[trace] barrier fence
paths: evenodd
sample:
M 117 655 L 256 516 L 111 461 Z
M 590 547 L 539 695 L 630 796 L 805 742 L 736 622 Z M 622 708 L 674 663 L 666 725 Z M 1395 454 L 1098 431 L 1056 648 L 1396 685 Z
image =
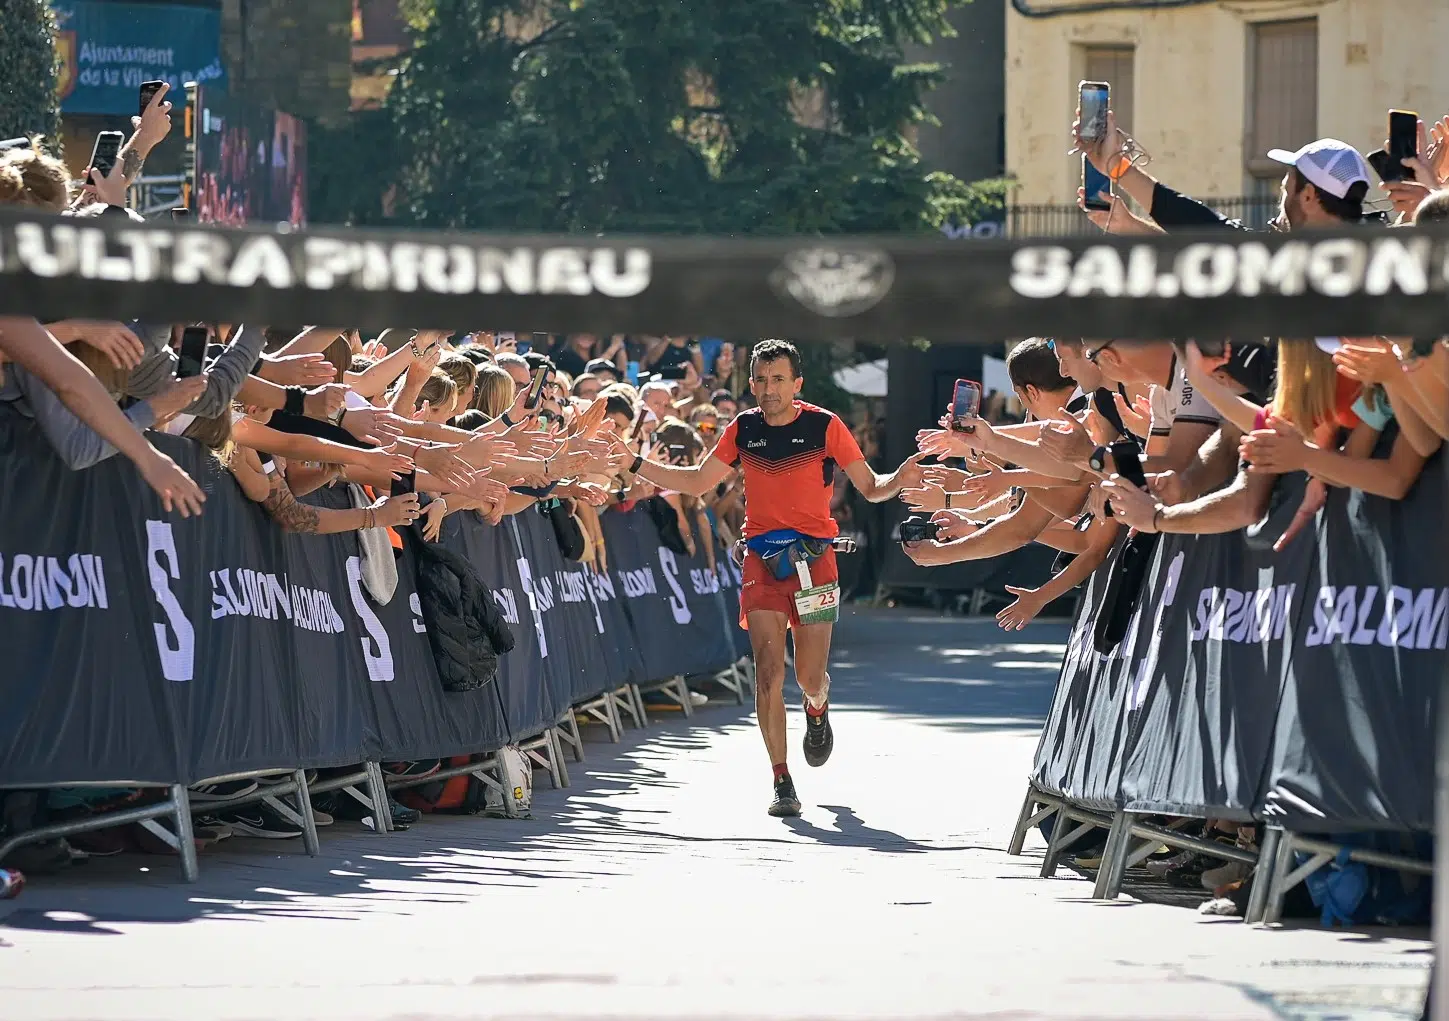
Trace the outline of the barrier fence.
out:
M 1449 637 L 1449 539 L 1441 518 L 1449 496 L 1449 459 L 1440 451 L 1403 501 L 1389 501 L 1356 491 L 1334 490 L 1312 531 L 1274 554 L 1273 535 L 1161 535 L 1126 636 L 1108 655 L 1096 652 L 1092 633 L 1118 549 L 1092 577 L 1076 618 L 1011 849 L 1018 854 L 1028 828 L 1056 814 L 1043 874 L 1051 874 L 1068 842 L 1095 826 L 1110 828 L 1097 894 L 1115 898 L 1125 870 L 1163 843 L 1259 863 L 1248 920 L 1277 917 L 1297 849 L 1313 851 L 1316 869 L 1345 849 L 1324 838 L 1359 831 L 1428 832 L 1434 830 L 1436 725 Z M 1260 857 L 1163 833 L 1144 818 L 1152 814 L 1267 823 Z M 1303 476 L 1284 478 L 1281 504 L 1290 518 L 1302 491 Z M 1379 863 L 1428 874 L 1428 863 L 1378 855 Z M 1355 860 L 1375 861 L 1374 852 L 1352 851 Z M 1293 872 L 1293 883 L 1312 870 Z
M 470 691 L 446 692 L 440 684 L 418 595 L 412 547 L 398 557 L 398 589 L 382 605 L 364 587 L 357 534 L 287 535 L 245 497 L 216 460 L 192 442 L 162 435 L 152 439 L 201 483 L 209 497 L 202 518 L 169 518 L 127 461 L 115 457 L 80 473 L 58 461 L 31 420 L 6 409 L 0 413 L 0 599 L 6 667 L 0 674 L 0 788 L 109 783 L 169 787 L 180 804 L 187 786 L 228 775 L 473 755 L 541 737 L 542 760 L 560 780 L 559 721 L 581 755 L 572 710 L 593 704 L 617 732 L 618 707 L 643 720 L 639 689 L 667 681 L 688 710 L 683 676 L 729 670 L 749 649 L 737 623 L 740 574 L 722 552 L 716 568 L 666 548 L 645 510 L 604 514 L 610 570 L 602 574 L 562 558 L 549 518 L 529 510 L 491 528 L 468 513 L 446 518 L 442 543 L 467 559 L 489 589 L 516 639 L 494 682 Z M 321 505 L 347 506 L 345 492 L 324 491 L 308 499 Z M 377 781 L 371 767 L 353 781 Z

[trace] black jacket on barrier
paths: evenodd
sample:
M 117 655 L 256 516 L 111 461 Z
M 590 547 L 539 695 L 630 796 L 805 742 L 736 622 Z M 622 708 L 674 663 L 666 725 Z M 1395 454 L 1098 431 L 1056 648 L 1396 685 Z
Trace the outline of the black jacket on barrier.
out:
M 472 690 L 492 682 L 498 673 L 500 656 L 513 650 L 515 641 L 491 594 L 466 559 L 436 543 L 431 543 L 419 538 L 413 544 L 417 559 L 417 593 L 441 685 L 447 692 Z

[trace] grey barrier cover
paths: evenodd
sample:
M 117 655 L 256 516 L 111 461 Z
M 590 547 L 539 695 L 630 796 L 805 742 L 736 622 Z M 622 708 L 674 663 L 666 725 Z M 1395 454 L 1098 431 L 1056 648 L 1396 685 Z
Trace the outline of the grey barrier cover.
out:
M 1218 536 L 1163 536 L 1127 638 L 1112 656 L 1097 655 L 1090 642 L 1104 571 L 1091 580 L 1072 633 L 1033 771 L 1034 784 L 1095 808 L 1242 819 L 1266 817 L 1298 830 L 1427 829 L 1433 826 L 1434 723 L 1449 631 L 1449 539 L 1442 526 L 1442 510 L 1449 495 L 1449 464 L 1440 452 L 1405 499 L 1395 502 L 1357 492 L 1334 491 L 1316 523 L 1279 553 L 1247 546 L 1241 533 Z
M 737 615 L 737 587 L 722 586 L 688 598 L 700 623 L 681 638 L 668 602 L 658 599 L 626 601 L 613 578 L 660 571 L 657 533 L 644 515 L 617 515 L 611 577 L 589 580 L 587 568 L 562 561 L 548 521 L 531 512 L 493 529 L 469 514 L 449 516 L 445 541 L 470 559 L 519 639 L 494 683 L 468 693 L 443 692 L 438 682 L 418 602 L 412 553 L 399 555 L 399 588 L 385 606 L 363 591 L 356 535 L 284 535 L 196 443 L 162 435 L 153 438 L 208 491 L 200 518 L 168 517 L 125 459 L 114 457 L 82 472 L 69 471 L 55 456 L 30 419 L 0 408 L 0 625 L 6 659 L 0 674 L 0 786 L 116 781 L 191 783 L 230 772 L 480 753 L 551 726 L 572 702 L 619 683 L 724 667 L 734 659 L 734 635 L 723 624 L 720 599 Z M 341 491 L 323 491 L 307 499 L 323 506 L 346 506 Z M 675 562 L 689 580 L 697 565 Z

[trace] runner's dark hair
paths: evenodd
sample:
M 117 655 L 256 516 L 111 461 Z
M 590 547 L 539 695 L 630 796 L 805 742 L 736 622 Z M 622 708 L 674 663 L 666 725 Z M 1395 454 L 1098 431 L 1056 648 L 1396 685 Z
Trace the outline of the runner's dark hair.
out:
M 802 362 L 798 348 L 790 342 L 779 339 L 766 339 L 757 343 L 751 351 L 751 373 L 753 374 L 756 363 L 769 362 L 784 358 L 789 360 L 793 377 L 802 377 Z

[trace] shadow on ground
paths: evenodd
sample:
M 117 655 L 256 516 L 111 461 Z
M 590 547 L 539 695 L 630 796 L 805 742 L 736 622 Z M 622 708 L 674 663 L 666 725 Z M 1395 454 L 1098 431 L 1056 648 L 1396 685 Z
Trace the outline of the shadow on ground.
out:
M 871 827 L 847 806 L 821 806 L 834 815 L 834 830 L 794 819 L 775 836 L 695 836 L 669 832 L 669 814 L 632 807 L 631 798 L 647 788 L 680 786 L 662 767 L 682 750 L 704 748 L 737 728 L 754 729 L 750 708 L 718 702 L 689 719 L 662 713 L 649 731 L 629 730 L 620 745 L 608 745 L 601 727 L 586 727 L 589 762 L 571 765 L 575 785 L 567 791 L 535 790 L 534 820 L 430 816 L 410 830 L 382 836 L 343 821 L 322 830 L 322 854 L 313 860 L 302 852 L 300 840 L 272 841 L 235 837 L 201 854 L 201 882 L 183 884 L 175 857 L 134 855 L 93 860 L 58 877 L 33 877 L 22 899 L 0 905 L 0 949 L 9 930 L 121 935 L 121 924 L 177 924 L 208 918 L 254 923 L 277 917 L 352 919 L 379 912 L 408 913 L 413 905 L 463 902 L 476 897 L 479 886 L 530 887 L 561 878 L 581 880 L 638 872 L 642 857 L 668 854 L 682 843 L 719 839 L 754 845 L 813 842 L 901 855 L 970 849 L 921 844 L 894 832 Z M 838 627 L 832 698 L 843 710 L 872 709 L 963 730 L 1037 729 L 1048 709 L 1067 628 L 1054 622 L 1032 626 L 1026 637 L 1003 635 L 990 620 L 972 621 L 886 611 L 852 611 Z M 639 825 L 638 815 L 658 815 L 657 825 Z M 562 863 L 588 861 L 585 871 Z
M 831 666 L 832 702 L 840 707 L 874 709 L 954 729 L 1038 731 L 1048 715 L 1070 626 L 1059 620 L 1033 622 L 1024 632 L 1004 633 L 991 618 L 964 619 L 895 611 L 851 608 L 837 627 Z

